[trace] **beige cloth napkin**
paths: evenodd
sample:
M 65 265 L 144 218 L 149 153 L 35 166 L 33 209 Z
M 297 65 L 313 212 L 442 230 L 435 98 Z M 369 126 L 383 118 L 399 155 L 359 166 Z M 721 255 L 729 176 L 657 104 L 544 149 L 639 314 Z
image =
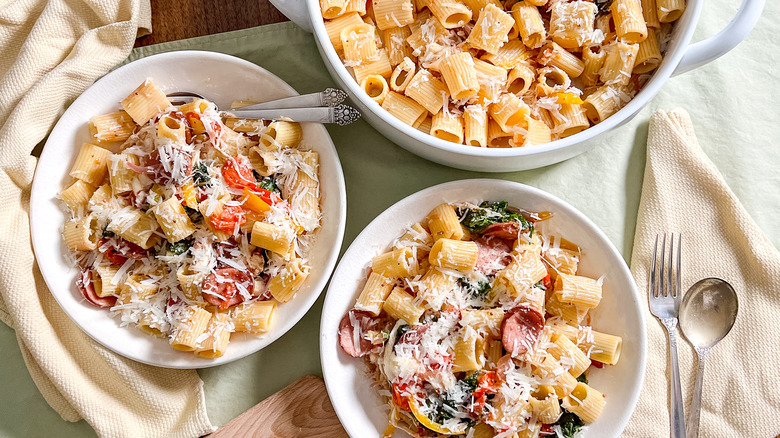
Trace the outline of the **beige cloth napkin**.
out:
M 151 28 L 149 1 L 143 0 L 0 0 L 0 319 L 14 329 L 30 374 L 46 400 L 67 421 L 77 421 L 83 417 L 101 436 L 121 437 L 198 436 L 214 430 L 206 414 L 203 384 L 196 371 L 167 370 L 140 364 L 110 352 L 86 336 L 64 313 L 48 291 L 34 260 L 29 231 L 29 197 L 36 159 L 29 154 L 47 134 L 66 107 L 95 80 L 126 58 L 138 33 Z
M 780 254 L 766 238 L 741 205 L 713 164 L 703 152 L 695 137 L 690 116 L 682 109 L 667 113 L 660 111 L 651 117 L 647 148 L 647 159 L 631 264 L 631 268 L 642 295 L 646 294 L 648 273 L 656 234 L 673 231 L 682 233 L 682 285 L 684 290 L 699 279 L 710 276 L 723 277 L 735 287 L 739 300 L 739 311 L 734 329 L 708 354 L 703 389 L 700 437 L 775 437 L 780 431 L 780 360 L 777 353 L 780 318 Z M 667 338 L 663 327 L 649 312 L 644 299 L 648 332 L 647 371 L 638 404 L 624 435 L 630 437 L 657 437 L 669 435 L 668 393 L 669 377 Z M 679 338 L 678 345 L 682 387 L 687 417 L 697 365 L 695 352 L 683 338 Z M 740 145 L 717 145 L 738 153 Z

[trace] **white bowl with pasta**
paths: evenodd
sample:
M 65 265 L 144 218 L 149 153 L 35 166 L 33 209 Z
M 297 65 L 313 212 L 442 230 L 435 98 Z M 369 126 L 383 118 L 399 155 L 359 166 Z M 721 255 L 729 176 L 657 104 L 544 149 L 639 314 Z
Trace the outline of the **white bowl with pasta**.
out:
M 619 436 L 629 419 L 639 396 L 645 370 L 646 338 L 645 320 L 636 286 L 623 258 L 606 236 L 585 216 L 563 201 L 541 190 L 513 182 L 489 179 L 471 179 L 441 184 L 413 194 L 391 206 L 370 223 L 357 237 L 341 259 L 334 273 L 325 300 L 321 322 L 321 341 L 320 348 L 323 373 L 330 398 L 343 425 L 351 437 L 381 436 L 388 423 L 388 403 L 377 392 L 374 376 L 365 362 L 346 353 L 340 335 L 342 319 L 347 311 L 355 306 L 374 257 L 392 249 L 394 240 L 403 234 L 410 226 L 421 221 L 436 207 L 443 203 L 494 201 L 507 201 L 509 205 L 531 212 L 550 211 L 552 218 L 536 223 L 542 233 L 560 236 L 576 243 L 583 250 L 577 274 L 600 279 L 603 291 L 601 302 L 590 314 L 590 322 L 594 330 L 623 337 L 622 352 L 616 365 L 588 369 L 587 377 L 590 385 L 605 395 L 606 403 L 600 416 L 583 430 L 582 437 L 598 437 Z M 408 436 L 397 431 L 395 437 Z M 364 347 L 355 342 L 355 349 Z
M 451 136 L 446 125 L 442 124 L 441 139 L 409 125 L 423 123 L 427 131 L 430 122 L 410 121 L 408 125 L 392 114 L 371 98 L 355 79 L 334 46 L 337 37 L 330 37 L 321 10 L 321 5 L 342 7 L 346 10 L 360 10 L 362 1 L 275 0 L 271 0 L 280 10 L 302 27 L 313 32 L 321 54 L 329 71 L 338 84 L 348 91 L 354 103 L 363 113 L 364 118 L 385 136 L 407 150 L 429 160 L 453 167 L 475 171 L 500 172 L 537 168 L 565 160 L 580 154 L 595 144 L 589 140 L 630 120 L 660 89 L 667 79 L 705 64 L 728 52 L 746 37 L 757 21 L 762 11 L 764 0 L 744 0 L 736 17 L 722 32 L 704 41 L 689 46 L 704 0 L 675 1 L 666 3 L 687 4 L 681 16 L 676 20 L 661 63 L 636 95 L 627 104 L 622 96 L 624 106 L 612 115 L 602 119 L 599 112 L 596 124 L 575 134 L 548 142 L 549 132 L 542 134 L 540 145 L 528 135 L 513 140 L 528 145 L 523 147 L 478 147 L 455 143 L 443 139 Z M 351 21 L 358 23 L 366 17 L 377 23 L 370 11 L 366 14 Z M 583 116 L 572 117 L 565 115 L 566 122 L 582 119 L 587 127 L 587 119 Z M 450 3 L 461 5 L 481 2 L 474 0 Z M 473 23 L 478 15 L 468 12 Z M 641 0 L 641 4 L 650 4 L 656 1 Z M 467 141 L 460 135 L 460 143 Z M 435 110 L 438 105 L 434 105 L 430 110 Z M 386 4 L 394 2 L 386 0 Z
M 107 310 L 90 305 L 74 284 L 80 270 L 67 255 L 68 247 L 62 237 L 63 227 L 69 216 L 58 198 L 62 189 L 70 184 L 69 172 L 83 143 L 93 142 L 88 127 L 91 118 L 117 111 L 119 101 L 128 96 L 139 85 L 150 79 L 165 93 L 187 91 L 199 93 L 222 108 L 229 108 L 233 101 L 265 101 L 298 94 L 288 84 L 259 66 L 238 58 L 218 53 L 195 51 L 181 51 L 150 56 L 121 67 L 100 79 L 79 97 L 62 116 L 50 135 L 37 166 L 31 197 L 31 231 L 37 261 L 49 289 L 67 315 L 87 334 L 104 346 L 122 355 L 140 362 L 163 367 L 193 369 L 225 364 L 260 350 L 280 337 L 296 324 L 310 308 L 324 288 L 337 259 L 343 236 L 346 217 L 346 195 L 343 174 L 336 150 L 325 128 L 321 124 L 301 123 L 302 145 L 318 154 L 320 161 L 319 177 L 321 218 L 313 246 L 308 254 L 309 275 L 297 293 L 290 301 L 277 305 L 271 327 L 263 334 L 233 333 L 223 356 L 213 358 L 199 357 L 190 352 L 173 350 L 168 338 L 151 336 L 132 325 L 121 327 L 119 318 L 111 317 Z

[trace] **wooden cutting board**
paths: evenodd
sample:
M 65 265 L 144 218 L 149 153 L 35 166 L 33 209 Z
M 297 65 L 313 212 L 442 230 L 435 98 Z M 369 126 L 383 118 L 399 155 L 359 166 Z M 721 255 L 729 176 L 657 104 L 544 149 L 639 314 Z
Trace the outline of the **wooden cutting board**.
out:
M 329 399 L 324 382 L 321 378 L 313 375 L 307 375 L 261 402 L 228 423 L 209 436 L 211 438 L 251 437 L 296 438 L 301 437 L 320 438 L 348 438 L 347 434 L 340 423 Z

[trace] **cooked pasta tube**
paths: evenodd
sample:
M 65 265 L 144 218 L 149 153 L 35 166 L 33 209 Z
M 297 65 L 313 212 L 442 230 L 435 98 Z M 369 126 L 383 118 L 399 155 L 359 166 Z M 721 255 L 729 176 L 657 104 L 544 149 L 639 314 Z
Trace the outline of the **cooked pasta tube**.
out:
M 121 111 L 113 113 L 97 116 L 90 119 L 89 126 L 90 136 L 95 142 L 100 143 L 116 141 L 123 141 L 130 137 L 134 130 L 136 125 L 130 116 L 124 111 Z
M 431 130 L 431 134 L 436 137 L 448 141 L 459 144 L 463 143 L 464 133 L 464 123 L 463 116 L 447 112 L 443 110 L 433 116 Z
M 215 312 L 208 323 L 204 334 L 205 338 L 199 344 L 195 351 L 196 355 L 202 357 L 211 359 L 223 356 L 227 348 L 233 328 L 233 324 L 226 312 Z
M 416 65 L 410 58 L 404 58 L 404 60 L 396 66 L 391 76 L 390 85 L 393 91 L 400 93 L 404 91 L 414 77 L 416 69 Z
M 542 45 L 547 36 L 547 32 L 539 10 L 535 5 L 528 1 L 521 1 L 512 6 L 511 11 L 518 28 L 518 30 L 524 44 L 531 48 L 538 48 Z
M 587 277 L 564 274 L 559 274 L 555 283 L 555 293 L 561 302 L 575 305 L 580 307 L 589 308 L 597 307 L 602 297 L 602 291 L 601 282 Z
M 153 117 L 172 105 L 165 95 L 152 81 L 147 79 L 127 97 L 121 101 L 121 105 L 126 113 L 139 125 L 144 125 Z
M 392 115 L 408 125 L 415 127 L 419 126 L 425 119 L 427 115 L 427 110 L 421 104 L 410 98 L 391 91 L 386 96 L 381 106 Z
M 444 238 L 448 239 L 461 240 L 464 236 L 464 231 L 460 223 L 457 215 L 453 206 L 447 203 L 443 203 L 432 210 L 427 217 L 427 223 L 434 241 Z
M 415 304 L 414 298 L 403 289 L 398 287 L 395 287 L 385 301 L 383 305 L 383 310 L 391 317 L 398 320 L 404 320 L 408 324 L 412 324 L 417 323 L 425 310 L 422 306 Z
M 479 11 L 479 15 L 473 28 L 466 41 L 471 46 L 485 51 L 489 53 L 497 53 L 498 49 L 508 40 L 508 34 L 514 25 L 514 19 L 502 9 L 494 4 L 490 3 Z
M 473 59 L 471 54 L 466 51 L 444 57 L 439 66 L 440 72 L 449 90 L 452 99 L 459 100 L 477 95 L 480 88 Z
M 97 227 L 97 219 L 92 215 L 88 215 L 80 218 L 67 221 L 64 226 L 63 234 L 65 242 L 69 249 L 73 251 L 85 251 L 94 250 L 97 246 L 99 238 Z
M 212 314 L 203 308 L 193 305 L 183 309 L 177 319 L 177 323 L 170 341 L 171 346 L 175 349 L 183 351 L 194 351 L 199 347 L 198 340 L 205 331 Z
M 465 136 L 465 143 L 470 146 L 487 147 L 487 113 L 484 107 L 480 105 L 470 105 L 465 108 L 464 114 Z
M 300 257 L 288 262 L 284 270 L 278 275 L 272 278 L 268 283 L 268 289 L 272 296 L 279 302 L 284 303 L 292 299 L 297 292 L 302 286 L 309 274 L 309 270 L 305 268 Z
M 59 194 L 60 199 L 64 202 L 72 212 L 78 212 L 85 209 L 89 202 L 90 198 L 96 190 L 95 187 L 77 178 L 71 185 Z
M 101 147 L 87 143 L 84 143 L 81 148 L 74 164 L 69 174 L 72 177 L 77 178 L 91 185 L 97 185 L 101 183 L 107 172 L 107 164 L 113 152 Z
M 614 0 L 610 8 L 615 26 L 617 37 L 621 40 L 629 44 L 639 43 L 643 41 L 647 38 L 647 26 L 642 11 L 641 0 Z
M 383 303 L 390 293 L 393 288 L 394 280 L 377 272 L 372 271 L 363 288 L 360 295 L 356 301 L 355 308 L 367 311 L 377 317 L 381 311 Z
M 428 0 L 428 7 L 444 28 L 450 29 L 461 26 L 464 23 L 466 23 L 472 19 L 472 11 L 462 3 L 455 0 Z
M 562 405 L 564 409 L 575 414 L 586 423 L 592 423 L 600 416 L 605 404 L 605 400 L 603 394 L 584 383 L 579 382 L 563 401 Z
M 442 108 L 443 102 L 449 94 L 447 87 L 442 80 L 433 76 L 427 69 L 419 69 L 405 89 L 406 95 L 419 105 L 432 114 L 438 113 Z
M 231 311 L 231 317 L 236 332 L 264 333 L 271 329 L 273 324 L 273 319 L 277 305 L 277 301 L 257 301 L 236 306 Z
M 418 268 L 418 263 L 413 248 L 409 247 L 403 247 L 374 257 L 372 260 L 372 270 L 382 275 L 389 277 L 406 277 L 416 275 Z

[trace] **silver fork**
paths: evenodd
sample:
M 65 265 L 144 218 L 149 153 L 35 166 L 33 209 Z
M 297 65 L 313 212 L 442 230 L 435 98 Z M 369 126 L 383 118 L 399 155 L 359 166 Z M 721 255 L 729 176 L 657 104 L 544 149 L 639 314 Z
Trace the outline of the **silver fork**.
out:
M 668 260 L 666 262 L 667 250 L 667 235 L 664 234 L 660 249 L 660 265 L 658 271 L 656 267 L 658 259 L 659 241 L 659 234 L 656 237 L 648 284 L 649 305 L 651 313 L 662 322 L 667 331 L 670 353 L 671 372 L 670 387 L 671 398 L 670 413 L 670 438 L 682 438 L 686 437 L 683 400 L 681 392 L 677 348 L 677 336 L 678 312 L 683 293 L 681 289 L 681 234 L 677 233 L 676 259 L 675 263 L 675 234 L 671 233 L 669 241 Z
M 356 109 L 341 103 L 348 95 L 341 90 L 329 88 L 321 92 L 289 97 L 267 102 L 240 107 L 232 108 L 229 112 L 239 117 L 253 119 L 276 120 L 289 120 L 301 122 L 335 123 L 343 126 L 352 123 L 360 117 L 360 112 Z M 192 92 L 176 92 L 167 94 L 172 104 L 179 105 L 190 102 L 195 99 L 206 99 L 202 95 Z

